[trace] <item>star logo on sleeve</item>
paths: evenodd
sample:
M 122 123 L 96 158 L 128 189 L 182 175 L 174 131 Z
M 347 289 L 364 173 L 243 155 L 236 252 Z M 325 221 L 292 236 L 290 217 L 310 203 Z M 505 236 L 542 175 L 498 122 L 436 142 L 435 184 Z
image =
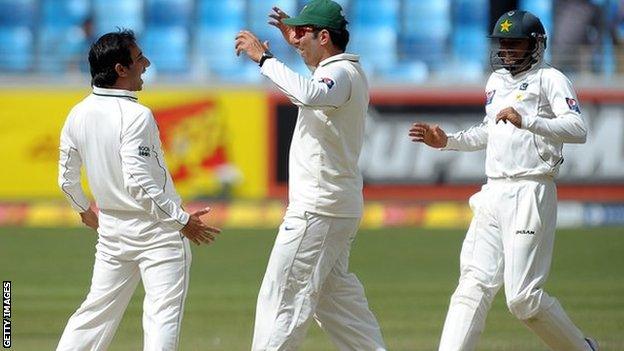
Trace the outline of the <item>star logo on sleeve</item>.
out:
M 507 19 L 505 21 L 500 24 L 500 32 L 509 32 L 511 27 L 514 24 Z

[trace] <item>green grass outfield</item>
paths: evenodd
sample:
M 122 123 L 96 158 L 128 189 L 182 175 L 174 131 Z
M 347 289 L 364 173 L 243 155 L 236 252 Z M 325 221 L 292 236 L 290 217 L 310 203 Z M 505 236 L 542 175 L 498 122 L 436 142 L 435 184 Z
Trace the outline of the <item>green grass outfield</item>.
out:
M 458 259 L 463 232 L 455 230 L 388 229 L 361 232 L 352 251 L 351 267 L 365 285 L 369 301 L 380 322 L 390 350 L 436 350 L 449 298 L 458 279 Z M 86 229 L 44 229 L 0 228 L 0 279 L 12 281 L 12 304 L 13 350 L 53 350 L 67 320 L 85 296 L 89 285 L 96 236 Z M 215 350 L 234 351 L 250 349 L 255 300 L 274 236 L 274 231 L 248 230 L 226 230 L 215 245 L 208 247 L 194 247 L 191 282 L 181 336 L 181 350 Z M 597 228 L 580 230 L 563 230 L 558 232 L 552 272 L 546 290 L 558 297 L 573 319 L 583 330 L 599 339 L 604 351 L 624 350 L 624 228 Z M 546 350 L 539 340 L 508 313 L 501 290 L 489 315 L 486 328 L 478 349 L 495 351 L 510 350 L 525 351 Z M 142 350 L 141 305 L 143 293 L 139 287 L 126 313 L 110 350 Z M 323 332 L 313 324 L 301 350 L 334 350 Z

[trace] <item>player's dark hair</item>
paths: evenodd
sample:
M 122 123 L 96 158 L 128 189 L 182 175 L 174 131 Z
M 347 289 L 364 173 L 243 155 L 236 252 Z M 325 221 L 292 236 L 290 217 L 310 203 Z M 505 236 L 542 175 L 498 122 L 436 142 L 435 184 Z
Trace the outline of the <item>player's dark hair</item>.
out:
M 132 62 L 130 48 L 136 45 L 136 38 L 133 30 L 123 29 L 119 29 L 118 32 L 107 33 L 102 36 L 94 43 L 90 46 L 89 57 L 90 71 L 92 79 L 91 83 L 93 86 L 105 88 L 113 86 L 118 79 L 118 75 L 115 69 L 116 64 L 118 63 L 128 68 Z
M 333 44 L 341 51 L 344 52 L 346 51 L 346 47 L 349 41 L 349 33 L 347 29 L 343 28 L 339 30 L 328 28 L 314 28 L 313 34 L 315 39 L 320 31 L 324 29 L 328 31 Z

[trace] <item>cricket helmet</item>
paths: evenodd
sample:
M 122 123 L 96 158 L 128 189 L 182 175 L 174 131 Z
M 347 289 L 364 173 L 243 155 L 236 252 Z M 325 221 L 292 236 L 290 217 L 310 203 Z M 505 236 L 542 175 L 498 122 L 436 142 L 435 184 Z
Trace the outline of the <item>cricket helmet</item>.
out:
M 516 74 L 529 69 L 543 58 L 547 40 L 545 29 L 540 20 L 530 12 L 521 10 L 508 11 L 500 17 L 496 23 L 489 38 L 493 38 L 492 49 L 490 55 L 490 62 L 494 70 L 505 68 L 512 74 Z M 502 47 L 500 43 L 502 39 L 523 39 L 529 41 L 528 49 L 522 50 L 506 49 Z M 516 57 L 515 62 L 511 63 L 504 61 L 503 57 L 511 52 Z

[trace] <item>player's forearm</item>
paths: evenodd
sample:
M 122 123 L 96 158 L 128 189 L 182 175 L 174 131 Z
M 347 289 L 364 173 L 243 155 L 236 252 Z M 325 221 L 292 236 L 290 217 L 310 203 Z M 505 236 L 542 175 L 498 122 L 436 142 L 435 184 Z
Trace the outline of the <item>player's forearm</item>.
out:
M 563 143 L 585 143 L 587 134 L 587 129 L 582 119 L 578 116 L 574 114 L 568 114 L 551 119 L 536 117 L 532 120 L 529 120 L 526 125 L 526 129 L 536 134 L 543 136 L 548 137 Z
M 164 223 L 174 229 L 179 230 L 188 222 L 189 214 L 183 210 L 181 206 L 165 192 L 163 188 L 156 183 L 148 171 L 139 167 L 128 166 L 126 162 L 123 168 L 125 187 L 128 192 L 142 208 L 156 220 Z
M 82 188 L 80 180 L 81 173 L 80 170 L 82 162 L 76 149 L 62 146 L 60 151 L 59 166 L 58 184 L 61 190 L 69 202 L 73 209 L 79 212 L 83 212 L 89 208 L 89 202 Z
M 90 204 L 80 184 L 69 185 L 69 183 L 60 183 L 60 188 L 74 210 L 78 212 L 83 212 L 89 209 Z
M 283 63 L 276 59 L 267 59 L 261 69 L 262 74 L 273 81 L 280 89 L 289 95 L 302 105 L 307 107 L 320 108 L 328 108 L 340 106 L 344 101 L 340 102 L 339 94 L 333 90 L 331 95 L 330 90 L 328 86 L 301 75 L 293 71 Z
M 470 151 L 475 151 L 485 149 L 487 146 L 487 140 L 488 136 L 487 133 L 486 126 L 483 122 L 482 124 L 472 127 L 466 130 L 454 133 L 448 135 L 447 144 L 442 150 Z

